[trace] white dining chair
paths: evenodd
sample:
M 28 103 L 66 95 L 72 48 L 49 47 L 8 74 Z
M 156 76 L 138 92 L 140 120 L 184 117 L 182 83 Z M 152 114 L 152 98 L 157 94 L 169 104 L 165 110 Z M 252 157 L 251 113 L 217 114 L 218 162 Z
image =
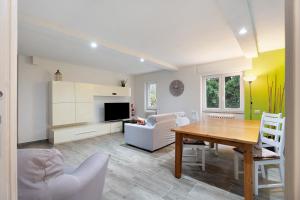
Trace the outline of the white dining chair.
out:
M 199 113 L 196 111 L 192 111 L 191 114 L 191 121 L 192 123 L 196 122 L 200 120 Z
M 261 122 L 259 140 L 258 145 L 253 150 L 253 181 L 254 191 L 255 195 L 258 195 L 258 189 L 264 188 L 283 187 L 284 185 L 284 145 L 285 137 L 284 133 L 285 129 L 285 118 L 281 118 L 281 113 L 277 114 L 263 113 Z M 277 165 L 280 170 L 280 180 L 278 183 L 266 184 L 259 184 L 258 179 L 258 174 L 261 173 L 263 178 L 266 178 L 265 170 L 264 165 Z M 239 172 L 239 160 L 242 160 L 243 156 L 242 152 L 237 148 L 235 148 L 234 164 L 235 178 L 238 179 L 238 175 L 243 172 Z M 270 147 L 275 149 L 273 151 L 269 150 Z
M 232 114 L 226 113 L 210 113 L 206 116 L 208 116 L 208 118 L 215 119 L 233 119 L 236 117 Z M 215 152 L 215 155 L 218 155 L 219 147 L 218 149 L 218 144 L 216 143 L 210 143 L 211 150 L 212 148 Z
M 183 141 L 183 164 L 193 166 L 200 166 L 203 172 L 204 170 L 205 172 L 205 154 L 208 147 L 203 141 L 199 140 L 192 139 L 188 138 L 184 138 Z M 187 158 L 191 158 L 192 156 L 193 160 L 187 160 Z M 198 159 L 201 157 L 201 160 Z
M 183 141 L 183 164 L 184 164 L 192 166 L 200 166 L 202 169 L 202 171 L 205 171 L 205 151 L 208 149 L 204 142 L 200 140 L 197 140 L 188 138 L 184 138 Z M 185 113 L 181 112 L 182 113 L 177 113 L 177 126 L 182 126 L 190 124 L 190 120 L 186 117 Z M 199 120 L 199 115 L 195 111 L 192 115 L 193 121 L 195 122 Z M 201 157 L 201 160 L 198 159 Z M 193 159 L 188 159 L 191 158 Z
M 259 133 L 261 134 L 262 133 L 262 129 L 265 125 L 265 121 L 268 125 L 268 123 L 273 123 L 273 124 L 277 122 L 277 118 L 278 119 L 282 117 L 282 113 L 280 113 L 276 114 L 263 112 L 260 125 L 260 129 Z M 243 154 L 241 153 L 235 148 L 236 151 L 234 153 L 234 176 L 237 181 L 239 178 L 239 174 L 243 174 L 244 171 L 243 170 L 239 170 L 239 160 L 243 160 Z M 255 147 L 259 149 L 262 147 L 271 147 L 270 145 L 261 143 L 261 139 L 259 135 L 259 140 L 257 145 Z M 260 166 L 260 172 L 263 178 L 266 178 L 266 174 L 265 171 L 264 166 Z M 265 117 L 268 121 L 267 123 L 265 119 Z M 272 127 L 275 128 L 279 128 L 277 127 Z M 276 152 L 276 149 L 275 150 Z

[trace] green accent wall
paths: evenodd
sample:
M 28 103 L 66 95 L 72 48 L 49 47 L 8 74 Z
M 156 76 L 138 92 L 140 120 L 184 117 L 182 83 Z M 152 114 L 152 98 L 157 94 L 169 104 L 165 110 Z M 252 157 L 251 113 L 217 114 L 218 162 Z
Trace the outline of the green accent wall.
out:
M 268 112 L 269 105 L 268 101 L 268 97 L 267 74 L 269 77 L 269 83 L 275 80 L 275 76 L 277 73 L 277 85 L 283 87 L 285 80 L 285 49 L 281 49 L 279 50 L 271 51 L 262 53 L 257 57 L 252 59 L 252 65 L 253 65 L 251 70 L 245 71 L 244 76 L 253 75 L 257 76 L 257 78 L 252 84 L 253 109 L 252 119 L 260 119 L 263 111 Z M 250 119 L 250 101 L 249 86 L 248 82 L 245 82 L 245 91 L 244 89 L 245 95 L 245 119 Z M 255 110 L 260 110 L 260 114 L 255 114 Z M 283 115 L 284 113 L 284 102 L 283 104 Z M 277 112 L 280 110 L 277 107 Z

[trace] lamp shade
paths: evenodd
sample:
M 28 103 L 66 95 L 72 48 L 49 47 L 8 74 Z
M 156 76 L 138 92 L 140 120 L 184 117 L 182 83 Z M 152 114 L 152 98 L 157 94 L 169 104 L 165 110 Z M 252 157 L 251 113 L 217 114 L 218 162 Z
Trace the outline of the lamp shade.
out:
M 254 75 L 248 75 L 244 77 L 244 80 L 248 82 L 250 82 L 255 81 L 257 77 Z

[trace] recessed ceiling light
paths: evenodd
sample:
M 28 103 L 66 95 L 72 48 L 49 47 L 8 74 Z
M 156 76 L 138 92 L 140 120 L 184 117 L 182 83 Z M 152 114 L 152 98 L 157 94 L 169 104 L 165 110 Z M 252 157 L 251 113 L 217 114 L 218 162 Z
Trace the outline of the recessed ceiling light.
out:
M 99 45 L 95 42 L 91 42 L 90 44 L 91 48 L 97 48 L 98 46 Z
M 239 35 L 244 35 L 248 32 L 246 28 L 244 27 L 239 30 Z
M 140 62 L 144 62 L 145 61 L 144 58 L 140 58 Z

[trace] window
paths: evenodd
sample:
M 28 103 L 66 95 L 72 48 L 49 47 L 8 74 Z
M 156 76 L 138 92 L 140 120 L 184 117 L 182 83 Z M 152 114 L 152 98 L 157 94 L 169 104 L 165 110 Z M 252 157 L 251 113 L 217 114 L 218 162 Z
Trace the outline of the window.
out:
M 240 76 L 238 75 L 234 76 L 226 76 L 225 79 L 225 108 L 240 108 Z
M 146 84 L 146 110 L 156 110 L 157 108 L 157 84 L 153 82 L 150 82 Z
M 223 74 L 225 75 L 205 76 L 203 79 L 203 105 L 204 111 L 221 112 L 231 112 L 229 111 L 243 112 L 244 108 L 243 99 L 244 99 L 243 92 L 243 82 L 241 79 L 241 74 Z
M 219 108 L 219 78 L 215 77 L 211 78 L 207 78 L 206 81 L 206 100 L 207 108 Z

